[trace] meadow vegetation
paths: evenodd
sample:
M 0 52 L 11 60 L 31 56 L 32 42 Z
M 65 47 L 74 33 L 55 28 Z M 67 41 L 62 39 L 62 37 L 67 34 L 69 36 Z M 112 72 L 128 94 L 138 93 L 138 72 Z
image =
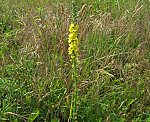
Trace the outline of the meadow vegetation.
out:
M 150 0 L 77 0 L 77 19 L 79 27 L 78 37 L 79 41 L 79 63 L 77 67 L 78 86 L 77 111 L 78 122 L 150 122 Z M 72 94 L 74 91 L 74 81 L 72 77 L 72 66 L 68 52 L 68 44 L 69 26 L 71 22 L 71 0 L 0 0 L 0 122 L 65 122 L 69 121 L 69 116 L 71 105 Z

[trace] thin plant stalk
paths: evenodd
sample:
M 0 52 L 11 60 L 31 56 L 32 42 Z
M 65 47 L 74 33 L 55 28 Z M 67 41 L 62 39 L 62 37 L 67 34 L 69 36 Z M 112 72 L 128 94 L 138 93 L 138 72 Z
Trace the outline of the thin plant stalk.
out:
M 74 97 L 74 101 L 73 114 L 73 118 L 76 122 L 77 118 L 77 104 L 78 90 L 78 84 L 77 71 L 77 63 L 75 59 L 73 61 L 73 68 L 74 72 L 73 77 L 74 77 L 75 85 Z

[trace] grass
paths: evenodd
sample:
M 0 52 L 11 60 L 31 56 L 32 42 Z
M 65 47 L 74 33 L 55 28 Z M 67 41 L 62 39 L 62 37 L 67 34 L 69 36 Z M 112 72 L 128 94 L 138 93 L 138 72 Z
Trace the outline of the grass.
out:
M 150 122 L 150 103 L 149 101 L 150 95 L 150 23 L 149 15 L 150 11 L 149 6 L 150 2 L 147 0 L 97 0 L 93 1 L 89 0 L 77 0 L 78 2 L 77 8 L 79 13 L 78 19 L 79 25 L 79 33 L 78 37 L 80 41 L 79 48 L 79 57 L 80 63 L 78 66 L 78 77 L 79 83 L 78 85 L 79 93 L 77 101 L 78 121 L 83 122 Z M 0 0 L 0 121 L 9 122 L 64 122 L 68 121 L 72 95 L 74 91 L 72 75 L 72 68 L 68 52 L 68 30 L 71 20 L 71 4 L 69 0 L 35 0 L 23 1 Z

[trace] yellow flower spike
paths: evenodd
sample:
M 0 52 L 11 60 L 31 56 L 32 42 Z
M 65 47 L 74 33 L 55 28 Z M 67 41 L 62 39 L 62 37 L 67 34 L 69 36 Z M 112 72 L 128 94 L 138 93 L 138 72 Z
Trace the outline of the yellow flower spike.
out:
M 69 33 L 70 31 L 68 39 L 69 46 L 68 51 L 69 55 L 71 55 L 71 59 L 79 60 L 78 59 L 78 45 L 79 41 L 77 37 L 78 25 L 76 25 L 73 23 L 71 23 L 69 27 Z

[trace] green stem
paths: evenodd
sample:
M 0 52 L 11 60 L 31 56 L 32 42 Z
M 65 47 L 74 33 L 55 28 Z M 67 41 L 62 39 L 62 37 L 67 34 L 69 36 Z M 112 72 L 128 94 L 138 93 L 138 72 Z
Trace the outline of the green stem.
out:
M 78 84 L 77 71 L 77 64 L 76 59 L 73 59 L 73 67 L 74 71 L 73 75 L 75 83 L 75 87 L 74 100 L 73 114 L 73 120 L 76 121 L 77 119 L 77 104 L 78 90 Z

